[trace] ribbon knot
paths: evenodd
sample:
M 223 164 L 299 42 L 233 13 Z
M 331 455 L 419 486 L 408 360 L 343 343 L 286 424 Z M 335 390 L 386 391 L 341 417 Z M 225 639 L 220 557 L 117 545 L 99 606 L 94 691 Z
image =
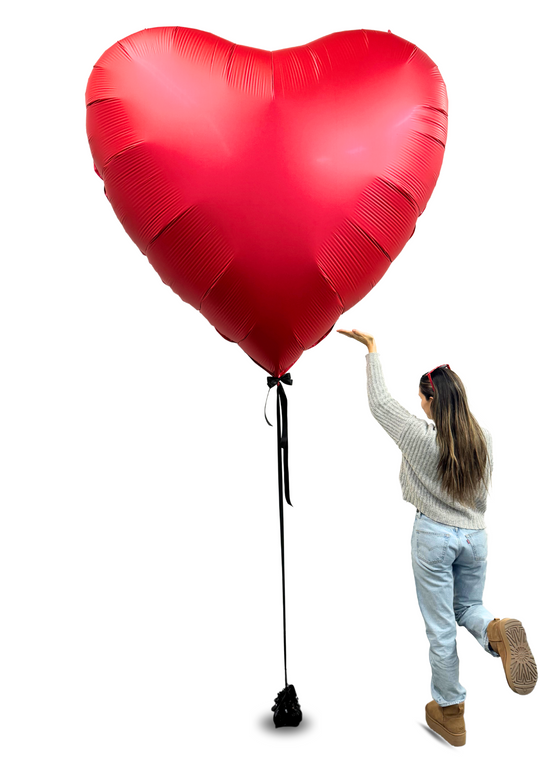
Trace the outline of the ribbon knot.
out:
M 288 372 L 281 377 L 275 377 L 271 376 L 267 377 L 267 384 L 270 389 L 280 383 L 280 382 L 288 385 L 292 385 L 293 381 L 289 372 Z

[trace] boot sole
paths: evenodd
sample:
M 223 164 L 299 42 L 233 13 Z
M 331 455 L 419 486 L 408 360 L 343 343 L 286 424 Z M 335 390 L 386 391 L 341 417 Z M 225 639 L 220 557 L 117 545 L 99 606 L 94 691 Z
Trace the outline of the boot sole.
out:
M 525 631 L 520 621 L 516 619 L 503 619 L 500 623 L 500 631 L 506 650 L 504 669 L 508 684 L 515 693 L 525 695 L 533 691 L 537 681 L 538 675 L 536 663 L 528 644 Z
M 452 733 L 450 732 L 434 719 L 429 716 L 426 711 L 426 722 L 431 729 L 442 737 L 449 743 L 454 746 L 463 746 L 466 742 L 466 732 L 460 733 Z

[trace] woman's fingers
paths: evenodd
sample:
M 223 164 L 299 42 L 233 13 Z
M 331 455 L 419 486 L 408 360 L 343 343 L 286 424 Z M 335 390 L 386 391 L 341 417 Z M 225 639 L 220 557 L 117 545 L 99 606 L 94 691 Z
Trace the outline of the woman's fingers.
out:
M 350 331 L 338 329 L 336 331 L 356 340 L 364 343 L 365 344 L 367 340 L 367 336 L 358 331 L 354 329 Z

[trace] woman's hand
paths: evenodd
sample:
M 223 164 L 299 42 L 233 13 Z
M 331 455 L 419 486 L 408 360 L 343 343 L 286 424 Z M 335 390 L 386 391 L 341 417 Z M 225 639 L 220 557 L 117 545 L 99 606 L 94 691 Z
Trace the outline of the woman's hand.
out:
M 377 352 L 376 344 L 374 338 L 370 335 L 362 333 L 357 330 L 353 329 L 352 331 L 340 330 L 336 330 L 337 332 L 347 336 L 360 342 L 365 345 L 370 353 Z

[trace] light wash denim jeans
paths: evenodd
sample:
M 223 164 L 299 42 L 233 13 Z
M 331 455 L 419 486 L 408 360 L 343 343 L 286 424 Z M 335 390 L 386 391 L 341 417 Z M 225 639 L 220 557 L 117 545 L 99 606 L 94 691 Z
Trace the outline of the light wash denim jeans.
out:
M 459 683 L 459 661 L 456 648 L 456 622 L 467 629 L 487 652 L 498 658 L 497 653 L 490 649 L 487 634 L 487 626 L 494 617 L 483 605 L 482 600 L 486 574 L 487 558 L 487 534 L 485 530 L 467 529 L 445 525 L 432 520 L 417 510 L 411 542 L 412 561 L 418 601 L 426 626 L 426 631 L 430 644 L 429 656 L 432 672 L 431 691 L 433 699 L 442 707 L 464 702 L 467 690 Z

